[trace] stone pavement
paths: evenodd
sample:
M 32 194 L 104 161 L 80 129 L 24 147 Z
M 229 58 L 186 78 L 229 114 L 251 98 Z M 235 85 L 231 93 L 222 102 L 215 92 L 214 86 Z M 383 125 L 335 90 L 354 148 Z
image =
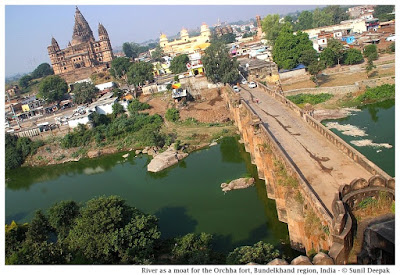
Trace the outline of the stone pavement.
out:
M 269 128 L 283 148 L 288 154 L 330 212 L 332 213 L 331 205 L 334 198 L 334 194 L 338 191 L 340 185 L 344 184 L 348 184 L 354 179 L 360 177 L 368 179 L 373 175 L 355 162 L 336 147 L 322 135 L 309 125 L 299 116 L 290 109 L 270 96 L 259 88 L 251 89 L 247 87 L 242 87 L 240 94 L 253 109 L 262 120 L 265 127 Z

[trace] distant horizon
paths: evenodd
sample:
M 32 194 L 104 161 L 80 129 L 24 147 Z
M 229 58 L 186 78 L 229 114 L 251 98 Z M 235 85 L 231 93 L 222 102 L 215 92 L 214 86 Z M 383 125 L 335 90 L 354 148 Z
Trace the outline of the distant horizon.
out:
M 216 24 L 218 19 L 222 22 L 248 21 L 258 15 L 264 17 L 269 14 L 276 14 L 284 15 L 305 10 L 312 10 L 318 7 L 322 7 L 326 5 L 244 5 L 238 6 L 218 5 L 214 6 L 206 5 L 173 5 L 151 6 L 89 5 L 79 5 L 78 7 L 88 22 L 97 40 L 97 26 L 99 21 L 107 28 L 113 49 L 121 47 L 124 42 L 134 42 L 139 44 L 151 40 L 157 39 L 160 32 L 165 33 L 168 37 L 174 36 L 184 27 L 191 30 L 198 28 L 204 22 L 210 26 Z M 20 6 L 8 4 L 5 8 L 5 78 L 10 78 L 20 74 L 27 74 L 31 72 L 42 63 L 51 63 L 47 53 L 47 49 L 53 37 L 57 40 L 61 48 L 65 48 L 72 37 L 72 31 L 74 23 L 75 5 L 50 5 L 44 6 L 26 5 Z M 119 16 L 109 16 L 115 13 Z

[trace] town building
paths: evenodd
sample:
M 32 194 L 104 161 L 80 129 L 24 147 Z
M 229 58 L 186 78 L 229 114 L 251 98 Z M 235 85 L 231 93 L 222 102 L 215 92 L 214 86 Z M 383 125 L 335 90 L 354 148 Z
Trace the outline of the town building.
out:
M 163 32 L 160 36 L 160 46 L 166 54 L 171 55 L 184 54 L 188 54 L 203 50 L 207 48 L 210 44 L 211 32 L 208 26 L 204 22 L 201 27 L 199 36 L 189 37 L 188 31 L 186 29 L 182 29 L 180 33 L 180 39 L 169 42 L 167 36 Z
M 13 86 L 6 90 L 6 94 L 8 97 L 12 97 L 17 96 L 20 94 L 20 90 L 18 86 L 19 85 L 13 85 Z
M 214 28 L 214 31 L 217 37 L 219 37 L 226 34 L 233 33 L 233 29 L 232 29 L 231 25 L 227 25 L 225 26 L 218 26 Z
M 48 52 L 55 75 L 58 75 L 62 77 L 69 83 L 89 77 L 92 73 L 103 71 L 108 69 L 113 58 L 112 48 L 108 33 L 103 25 L 99 22 L 98 31 L 99 40 L 95 40 L 93 33 L 89 25 L 77 7 L 76 6 L 75 19 L 75 24 L 73 30 L 72 40 L 70 41 L 65 49 L 61 49 L 58 43 L 54 37 L 52 38 L 50 47 L 48 45 Z

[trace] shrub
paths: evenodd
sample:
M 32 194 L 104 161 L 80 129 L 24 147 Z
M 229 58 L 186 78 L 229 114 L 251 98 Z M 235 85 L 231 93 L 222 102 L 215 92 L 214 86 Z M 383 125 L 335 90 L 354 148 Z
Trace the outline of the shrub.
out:
M 175 108 L 171 108 L 166 111 L 165 118 L 169 121 L 170 121 L 174 122 L 179 120 L 179 110 L 178 110 Z
M 373 44 L 372 44 L 364 47 L 364 57 L 369 58 L 369 57 L 373 59 L 371 60 L 377 60 L 378 58 L 377 46 Z
M 136 99 L 135 98 L 128 106 L 128 110 L 130 113 L 131 114 L 135 114 L 139 111 L 144 110 L 151 108 L 151 106 L 147 103 L 143 103 Z
M 363 62 L 364 59 L 362 54 L 361 51 L 360 51 L 356 49 L 350 49 L 346 52 L 344 60 L 344 64 L 349 65 L 357 64 Z

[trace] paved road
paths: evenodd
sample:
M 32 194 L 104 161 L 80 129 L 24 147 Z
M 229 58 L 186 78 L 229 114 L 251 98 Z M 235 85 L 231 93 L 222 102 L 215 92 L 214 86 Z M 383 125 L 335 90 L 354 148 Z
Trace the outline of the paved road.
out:
M 269 128 L 310 184 L 327 208 L 332 214 L 331 206 L 334 196 L 341 184 L 348 184 L 356 177 L 370 178 L 373 175 L 367 171 L 338 149 L 318 132 L 310 126 L 300 117 L 291 110 L 258 88 L 251 89 L 247 87 L 242 87 L 241 94 L 242 96 L 262 120 L 265 127 Z M 255 103 L 257 98 L 260 103 Z

